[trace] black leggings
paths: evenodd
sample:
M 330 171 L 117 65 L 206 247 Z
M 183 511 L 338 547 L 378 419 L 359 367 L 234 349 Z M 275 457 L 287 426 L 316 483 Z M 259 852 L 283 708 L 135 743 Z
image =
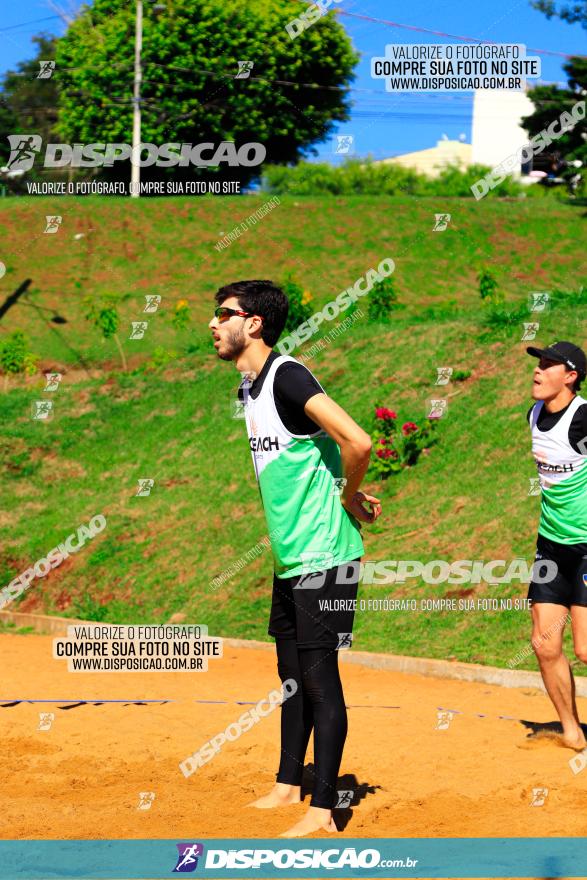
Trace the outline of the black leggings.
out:
M 336 784 L 348 727 L 346 710 L 338 666 L 338 652 L 331 647 L 299 650 L 295 638 L 277 638 L 276 643 L 279 675 L 282 682 L 293 678 L 298 686 L 297 692 L 283 702 L 281 721 L 281 755 L 277 782 L 301 786 L 305 755 L 311 731 L 314 729 L 314 748 L 315 778 L 310 806 L 333 809 L 337 801 Z

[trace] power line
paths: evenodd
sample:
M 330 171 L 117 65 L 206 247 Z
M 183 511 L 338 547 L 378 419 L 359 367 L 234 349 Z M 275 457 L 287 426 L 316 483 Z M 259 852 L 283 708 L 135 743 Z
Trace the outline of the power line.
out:
M 457 35 L 441 31 L 389 21 L 361 14 L 348 12 L 340 9 L 336 9 L 337 14 L 385 25 L 391 27 L 409 30 L 462 41 L 498 45 L 496 41 L 461 35 Z M 549 50 L 527 47 L 529 51 L 538 53 L 567 58 L 579 57 L 580 58 L 586 58 L 587 56 L 563 53 Z
M 61 18 L 61 15 L 53 15 L 15 25 L 0 28 L 0 32 L 11 30 L 26 26 L 31 24 L 35 24 L 52 19 Z

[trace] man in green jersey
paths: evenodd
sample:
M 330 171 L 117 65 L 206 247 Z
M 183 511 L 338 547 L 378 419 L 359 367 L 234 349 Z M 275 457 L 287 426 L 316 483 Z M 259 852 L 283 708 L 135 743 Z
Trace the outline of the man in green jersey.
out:
M 314 783 L 309 809 L 305 816 L 282 836 L 295 837 L 318 831 L 336 832 L 332 812 L 337 800 L 336 784 L 347 730 L 347 716 L 338 667 L 338 648 L 350 645 L 363 546 L 359 522 L 372 523 L 381 513 L 380 501 L 359 490 L 370 461 L 371 439 L 326 393 L 309 370 L 293 358 L 272 351 L 286 323 L 288 299 L 271 281 L 240 281 L 221 288 L 216 295 L 217 308 L 210 325 L 218 358 L 232 361 L 245 377 L 239 390 L 254 465 L 268 527 L 274 563 L 274 576 L 269 632 L 275 638 L 279 674 L 282 682 L 293 679 L 298 689 L 282 703 L 281 752 L 275 787 L 251 805 L 263 809 L 300 803 L 305 754 L 310 734 L 314 732 Z
M 575 701 L 573 676 L 568 661 L 563 653 L 563 632 L 570 609 L 575 655 L 587 663 L 587 401 L 577 393 L 587 373 L 587 359 L 581 348 L 567 341 L 559 341 L 543 349 L 528 347 L 527 352 L 538 360 L 533 376 L 532 397 L 536 402 L 527 414 L 532 434 L 532 451 L 536 462 L 541 488 L 541 514 L 532 582 L 528 594 L 532 607 L 533 628 L 532 641 L 546 689 L 559 715 L 563 730 L 563 744 L 581 751 L 587 744 L 579 720 Z

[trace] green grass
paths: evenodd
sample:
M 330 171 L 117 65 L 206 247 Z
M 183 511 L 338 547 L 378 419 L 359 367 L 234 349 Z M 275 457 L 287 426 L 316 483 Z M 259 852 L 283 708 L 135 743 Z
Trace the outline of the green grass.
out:
M 219 362 L 205 334 L 215 289 L 223 283 L 245 277 L 282 279 L 290 270 L 319 307 L 388 255 L 396 261 L 395 285 L 402 308 L 388 325 L 367 324 L 364 317 L 319 353 L 311 366 L 328 392 L 368 429 L 375 402 L 397 410 L 401 420 L 422 420 L 428 397 L 449 395 L 449 411 L 437 428 L 439 443 L 411 469 L 383 483 L 367 483 L 385 503 L 382 520 L 364 530 L 367 559 L 532 559 L 540 499 L 527 494 L 534 468 L 525 418 L 532 364 L 525 353 L 520 320 L 488 328 L 476 278 L 482 265 L 490 268 L 505 292 L 507 309 L 521 308 L 531 290 L 558 290 L 552 310 L 540 318 L 539 341 L 568 337 L 584 344 L 587 296 L 578 292 L 583 281 L 585 236 L 579 209 L 554 200 L 494 201 L 381 198 L 285 198 L 277 209 L 221 254 L 213 250 L 215 241 L 264 202 L 260 196 L 213 200 L 7 199 L 0 203 L 0 225 L 9 272 L 0 283 L 3 297 L 27 277 L 33 278 L 31 302 L 63 313 L 69 323 L 51 331 L 37 310 L 17 304 L 2 321 L 3 330 L 25 329 L 42 366 L 64 371 L 52 421 L 32 421 L 30 403 L 43 397 L 44 378 L 11 379 L 1 399 L 0 462 L 3 474 L 1 587 L 99 512 L 107 517 L 107 529 L 24 594 L 11 608 L 126 623 L 165 621 L 178 613 L 222 636 L 266 639 L 272 563 L 267 550 L 215 591 L 209 582 L 254 546 L 267 533 L 242 422 L 231 417 L 231 403 L 240 377 L 231 365 Z M 357 648 L 503 665 L 529 642 L 527 611 L 430 613 L 358 612 L 354 639 Z M 83 295 L 119 293 L 123 327 L 120 334 L 131 367 L 121 373 L 117 348 L 84 319 Z M 411 580 L 400 586 L 363 586 L 361 597 L 429 598 L 455 594 L 468 587 L 430 586 Z M 525 584 L 472 586 L 472 596 L 525 597 Z M 188 299 L 193 317 L 191 329 L 176 333 L 169 318 L 176 300 Z M 471 371 L 471 377 L 442 390 L 433 386 L 438 365 Z M 181 355 L 159 370 L 142 370 L 158 345 Z M 56 235 L 42 235 L 45 214 L 62 213 L 64 225 Z M 146 292 L 163 295 L 162 307 L 156 315 L 142 315 Z M 144 340 L 128 341 L 131 319 L 150 321 Z M 452 213 L 450 230 L 433 234 L 434 212 Z M 135 497 L 142 477 L 156 481 L 149 497 Z M 532 657 L 519 668 L 537 668 Z

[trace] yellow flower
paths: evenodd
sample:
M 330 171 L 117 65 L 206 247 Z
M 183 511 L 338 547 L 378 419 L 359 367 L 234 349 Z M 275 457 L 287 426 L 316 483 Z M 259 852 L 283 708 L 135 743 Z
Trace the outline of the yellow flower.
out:
M 312 295 L 309 291 L 305 290 L 303 291 L 302 300 L 302 304 L 306 304 L 308 302 L 312 299 Z

